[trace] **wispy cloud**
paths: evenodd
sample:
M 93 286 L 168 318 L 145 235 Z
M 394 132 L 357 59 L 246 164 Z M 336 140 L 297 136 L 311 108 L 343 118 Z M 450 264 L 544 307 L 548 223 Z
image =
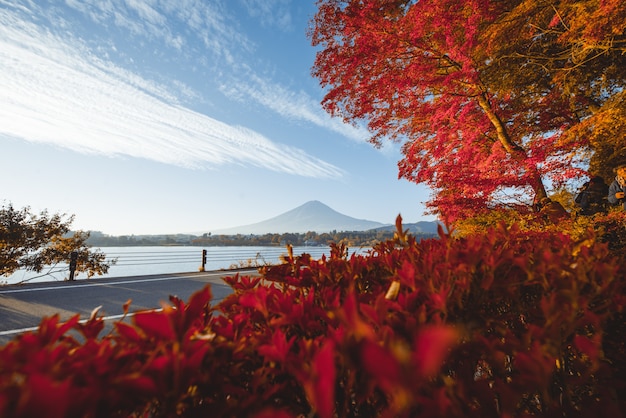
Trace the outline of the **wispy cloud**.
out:
M 28 140 L 54 144 L 81 152 L 109 155 L 123 155 L 144 158 L 185 167 L 214 167 L 224 164 L 251 165 L 286 173 L 314 177 L 338 177 L 343 175 L 341 169 L 307 154 L 302 150 L 277 144 L 260 134 L 243 127 L 229 125 L 183 107 L 178 101 L 176 93 L 166 87 L 93 56 L 87 48 L 78 41 L 60 37 L 20 18 L 8 11 L 0 9 L 0 121 L 0 133 Z M 149 21 L 157 25 L 160 21 L 158 15 L 136 3 L 133 9 L 150 17 Z M 111 12 L 111 2 L 98 0 L 101 14 Z
M 196 39 L 213 55 L 213 59 L 223 59 L 224 63 L 230 67 L 228 71 L 221 69 L 227 76 L 228 82 L 220 86 L 221 91 L 230 98 L 242 101 L 252 100 L 284 117 L 313 124 L 359 142 L 363 142 L 368 136 L 364 129 L 359 129 L 344 123 L 339 118 L 331 118 L 321 107 L 318 100 L 313 99 L 303 91 L 294 91 L 253 71 L 245 64 L 255 47 L 254 42 L 237 30 L 238 22 L 221 7 L 219 2 L 207 2 L 199 0 L 166 0 L 161 2 L 159 11 L 152 7 L 150 2 L 143 0 L 126 0 L 127 8 L 122 1 L 106 0 L 70 0 L 70 5 L 100 23 L 112 22 L 136 34 L 147 38 L 156 37 L 171 46 L 193 50 Z M 240 0 L 250 16 L 260 20 L 262 24 L 287 31 L 293 30 L 290 9 L 291 0 Z M 188 33 L 184 37 L 173 28 L 189 28 Z M 201 56 L 205 55 L 206 51 L 188 52 Z
M 335 132 L 343 136 L 359 142 L 366 140 L 367 136 L 365 129 L 346 124 L 338 118 L 332 118 L 323 110 L 318 101 L 314 100 L 305 91 L 295 91 L 288 89 L 282 85 L 256 75 L 253 71 L 248 71 L 247 76 L 230 79 L 228 83 L 224 83 L 219 87 L 223 93 L 232 99 L 244 102 L 249 100 L 253 100 L 286 118 L 294 120 L 308 122 Z
M 234 49 L 249 51 L 253 48 L 253 42 L 240 32 L 219 2 L 209 2 L 202 0 L 160 0 L 157 8 L 154 1 L 146 0 L 65 0 L 66 4 L 89 18 L 95 23 L 103 25 L 114 25 L 144 39 L 155 39 L 179 50 L 185 49 L 190 54 L 201 52 L 194 49 L 195 42 L 199 41 L 204 48 L 203 53 L 209 52 L 229 62 L 234 62 L 236 58 L 232 56 Z
M 272 27 L 276 27 L 282 30 L 292 30 L 292 18 L 288 8 L 292 0 L 241 0 L 242 4 L 246 7 L 248 13 L 251 17 L 259 19 L 263 26 Z

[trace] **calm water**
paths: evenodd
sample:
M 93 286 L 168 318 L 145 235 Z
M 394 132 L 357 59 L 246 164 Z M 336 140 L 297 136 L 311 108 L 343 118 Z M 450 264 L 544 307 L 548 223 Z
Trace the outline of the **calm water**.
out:
M 116 277 L 170 273 L 180 273 L 197 272 L 202 264 L 202 250 L 206 248 L 207 254 L 205 267 L 206 271 L 278 263 L 281 255 L 286 255 L 287 251 L 285 247 L 197 247 L 186 246 L 174 247 L 154 246 L 156 247 L 103 247 L 99 249 L 107 255 L 107 259 L 117 258 L 117 264 L 111 267 L 108 274 L 103 276 L 93 276 L 94 279 L 105 277 Z M 35 282 L 63 281 L 69 278 L 69 269 L 67 265 L 63 265 L 38 273 L 20 271 L 7 278 L 0 277 L 0 282 L 11 284 L 19 283 L 24 281 Z M 315 258 L 319 258 L 324 254 L 329 255 L 329 247 L 294 247 L 294 254 L 308 253 Z M 86 273 L 75 274 L 75 280 L 86 279 Z M 356 250 L 360 252 L 365 250 Z

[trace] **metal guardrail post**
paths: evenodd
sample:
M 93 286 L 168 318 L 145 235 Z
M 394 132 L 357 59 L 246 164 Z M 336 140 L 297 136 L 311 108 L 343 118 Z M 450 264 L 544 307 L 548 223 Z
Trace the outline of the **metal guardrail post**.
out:
M 74 276 L 77 264 L 78 252 L 76 251 L 72 251 L 70 255 L 69 271 L 69 280 L 72 281 L 74 280 Z
M 200 268 L 199 269 L 200 272 L 204 272 L 205 270 L 206 263 L 207 259 L 207 251 L 208 250 L 204 249 L 202 251 L 202 263 Z

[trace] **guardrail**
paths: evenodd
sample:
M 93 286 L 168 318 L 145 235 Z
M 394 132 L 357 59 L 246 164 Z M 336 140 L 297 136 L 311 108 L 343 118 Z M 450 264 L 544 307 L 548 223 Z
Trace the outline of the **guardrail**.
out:
M 117 259 L 116 266 L 134 266 L 168 264 L 187 264 L 191 262 L 198 261 L 200 269 L 204 270 L 209 262 L 230 262 L 234 264 L 256 264 L 261 265 L 278 261 L 279 257 L 287 254 L 287 250 L 283 247 L 256 249 L 249 249 L 238 247 L 232 250 L 227 247 L 217 247 L 212 249 L 193 250 L 131 251 L 118 252 L 114 251 L 104 251 L 108 260 Z M 300 254 L 305 252 L 316 258 L 329 253 L 329 247 L 294 247 L 294 254 Z
M 151 274 L 176 273 L 186 273 L 194 271 L 221 270 L 276 264 L 280 261 L 280 257 L 287 254 L 287 247 L 227 247 L 165 247 L 157 249 L 153 247 L 104 247 L 99 249 L 106 255 L 105 261 L 118 260 L 109 270 L 108 277 L 114 277 Z M 9 278 L 1 284 L 14 284 L 32 281 L 68 280 L 74 280 L 76 272 L 76 255 L 71 255 L 67 263 L 49 267 L 45 272 L 37 274 L 30 272 L 19 272 Z M 299 246 L 292 249 L 295 255 L 306 253 L 317 259 L 330 254 L 330 248 L 326 246 Z M 350 249 L 350 253 L 361 252 L 366 249 Z
M 276 264 L 280 261 L 280 257 L 287 254 L 287 247 L 208 247 L 203 248 L 173 247 L 160 249 L 148 248 L 125 248 L 121 252 L 112 247 L 102 249 L 109 259 L 117 259 L 117 263 L 110 269 L 109 276 L 125 276 L 139 274 L 154 274 L 182 272 L 233 269 L 245 267 L 256 267 L 264 265 Z M 294 254 L 308 253 L 314 258 L 319 258 L 330 253 L 330 248 L 326 246 L 302 246 L 293 248 Z

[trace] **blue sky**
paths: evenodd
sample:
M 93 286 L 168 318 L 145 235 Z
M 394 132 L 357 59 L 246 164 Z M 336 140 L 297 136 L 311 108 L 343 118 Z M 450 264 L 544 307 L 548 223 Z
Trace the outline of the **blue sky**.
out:
M 391 224 L 400 213 L 406 223 L 435 219 L 423 213 L 429 190 L 397 178 L 397 162 L 401 156 L 396 144 L 377 149 L 367 142 L 367 132 L 329 117 L 319 105 L 324 91 L 310 74 L 315 54 L 306 36 L 307 24 L 316 11 L 315 0 L 0 0 L 0 145 L 2 152 L 0 202 L 75 215 L 74 229 L 95 230 L 114 235 L 205 232 L 263 221 L 315 199 L 348 216 Z

